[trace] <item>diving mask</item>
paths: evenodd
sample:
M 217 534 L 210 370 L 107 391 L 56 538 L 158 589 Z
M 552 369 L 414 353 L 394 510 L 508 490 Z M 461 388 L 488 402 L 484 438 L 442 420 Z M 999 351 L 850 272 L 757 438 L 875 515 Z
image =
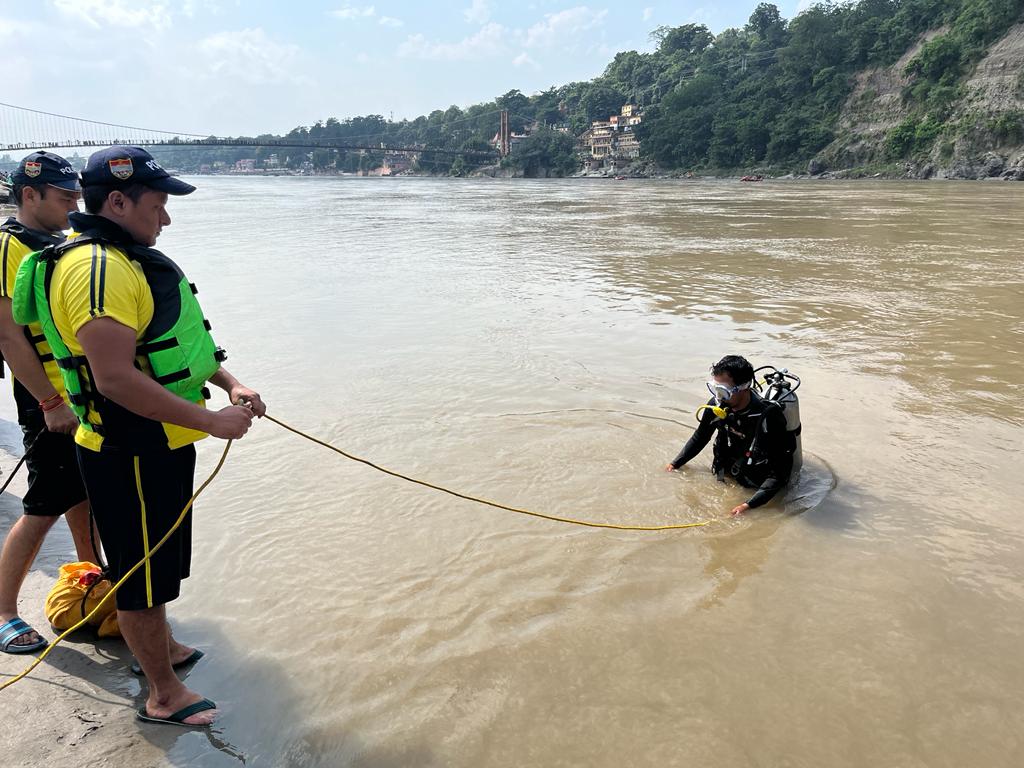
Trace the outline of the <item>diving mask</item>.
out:
M 751 382 L 746 382 L 742 384 L 731 387 L 720 382 L 712 380 L 707 382 L 707 387 L 709 391 L 715 398 L 717 403 L 720 404 L 727 402 L 738 392 L 750 388 Z

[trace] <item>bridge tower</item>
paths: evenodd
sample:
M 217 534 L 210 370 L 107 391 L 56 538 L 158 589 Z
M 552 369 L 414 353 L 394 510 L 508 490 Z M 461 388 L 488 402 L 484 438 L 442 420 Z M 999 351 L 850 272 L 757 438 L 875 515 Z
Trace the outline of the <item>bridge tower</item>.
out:
M 508 110 L 502 110 L 500 114 L 499 145 L 499 152 L 501 157 L 506 157 L 510 154 L 511 146 L 511 135 L 509 123 L 509 117 Z

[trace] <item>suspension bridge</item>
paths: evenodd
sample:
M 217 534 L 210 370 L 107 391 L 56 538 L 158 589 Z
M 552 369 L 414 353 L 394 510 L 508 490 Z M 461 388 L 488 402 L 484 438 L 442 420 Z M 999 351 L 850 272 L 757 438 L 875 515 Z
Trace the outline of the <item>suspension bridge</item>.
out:
M 444 142 L 407 142 L 410 123 L 385 122 L 377 132 L 358 135 L 320 136 L 310 135 L 324 128 L 318 125 L 311 129 L 297 129 L 284 136 L 225 137 L 124 125 L 58 114 L 0 102 L 0 152 L 22 152 L 44 149 L 100 148 L 113 145 L 129 145 L 145 147 L 254 147 L 420 155 L 426 153 L 453 158 L 462 157 L 478 162 L 495 161 L 509 154 L 511 134 L 508 111 L 494 110 L 447 123 L 446 127 L 461 123 L 492 121 L 497 130 L 494 146 L 488 149 L 451 146 L 454 141 L 472 138 L 474 130 L 456 131 Z

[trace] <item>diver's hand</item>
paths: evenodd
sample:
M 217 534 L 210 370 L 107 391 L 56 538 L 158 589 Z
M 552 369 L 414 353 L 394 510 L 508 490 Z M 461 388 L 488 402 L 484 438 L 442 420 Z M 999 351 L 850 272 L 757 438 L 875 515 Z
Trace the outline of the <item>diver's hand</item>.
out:
M 232 388 L 229 394 L 229 398 L 233 405 L 239 405 L 249 407 L 253 414 L 258 417 L 262 417 L 266 412 L 266 406 L 263 402 L 259 394 L 253 390 L 240 384 Z
M 211 414 L 210 427 L 206 430 L 210 435 L 223 439 L 239 439 L 247 432 L 251 425 L 254 413 L 249 407 L 240 405 L 231 405 Z
M 676 467 L 672 464 L 670 463 L 665 465 L 664 469 L 669 472 L 677 470 L 676 469 Z
M 741 515 L 750 509 L 749 503 L 744 503 L 735 507 L 731 512 L 731 516 L 737 516 Z
M 77 417 L 66 403 L 59 407 L 43 413 L 47 430 L 55 433 L 74 434 L 77 429 L 79 422 Z

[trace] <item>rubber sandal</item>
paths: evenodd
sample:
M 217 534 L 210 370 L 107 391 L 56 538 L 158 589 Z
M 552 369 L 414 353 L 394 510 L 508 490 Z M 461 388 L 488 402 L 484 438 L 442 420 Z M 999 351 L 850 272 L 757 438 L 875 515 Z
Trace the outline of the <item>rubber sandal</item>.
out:
M 185 659 L 171 666 L 176 670 L 189 666 L 199 661 L 205 654 L 200 649 L 195 649 L 191 655 Z M 144 672 L 138 662 L 134 662 L 130 668 L 134 675 L 143 676 Z
M 197 713 L 217 708 L 216 704 L 207 698 L 187 706 L 170 715 L 166 718 L 160 718 L 149 715 L 145 707 L 139 709 L 137 713 L 137 719 L 141 721 L 160 724 L 171 724 L 186 727 L 203 728 L 208 727 L 212 724 L 193 724 L 183 722 L 187 718 Z
M 17 616 L 0 627 L 0 651 L 10 654 L 27 654 L 45 648 L 49 642 L 41 636 L 38 642 L 26 644 L 14 644 L 14 640 L 36 630 Z

